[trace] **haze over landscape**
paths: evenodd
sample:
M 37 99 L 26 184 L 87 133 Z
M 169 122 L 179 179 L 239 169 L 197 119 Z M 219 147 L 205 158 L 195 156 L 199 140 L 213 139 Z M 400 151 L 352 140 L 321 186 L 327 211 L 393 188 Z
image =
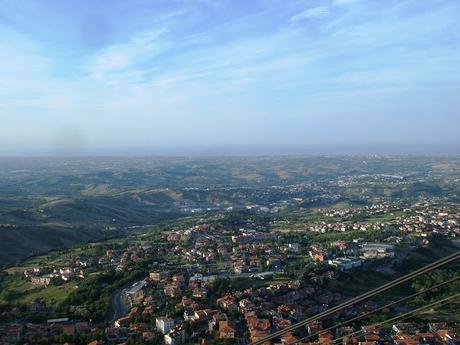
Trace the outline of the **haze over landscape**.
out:
M 387 1 L 346 0 L 244 1 L 185 0 L 165 1 L 24 1 L 2 0 L 0 8 L 0 117 L 0 155 L 133 155 L 314 153 L 458 153 L 460 141 L 458 134 L 460 123 L 458 96 L 460 85 L 460 3 L 456 1 L 391 0 Z
M 0 0 L 0 345 L 460 345 L 460 0 Z

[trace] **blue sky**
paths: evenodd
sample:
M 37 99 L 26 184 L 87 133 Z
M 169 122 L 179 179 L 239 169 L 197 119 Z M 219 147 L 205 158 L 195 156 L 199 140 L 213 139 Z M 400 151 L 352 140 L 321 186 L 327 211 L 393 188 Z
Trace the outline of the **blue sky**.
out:
M 0 154 L 29 154 L 67 149 L 85 153 L 95 151 L 115 153 L 140 148 L 177 147 L 288 147 L 414 145 L 460 147 L 460 2 L 456 0 L 249 0 L 129 0 L 68 0 L 0 0 Z

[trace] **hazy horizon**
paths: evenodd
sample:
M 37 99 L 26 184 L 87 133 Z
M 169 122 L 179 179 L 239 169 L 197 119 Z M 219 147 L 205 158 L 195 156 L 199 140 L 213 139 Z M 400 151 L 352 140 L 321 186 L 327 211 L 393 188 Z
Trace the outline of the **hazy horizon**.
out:
M 442 145 L 416 146 L 404 145 L 340 146 L 279 146 L 260 146 L 244 147 L 240 146 L 190 147 L 127 147 L 72 149 L 68 148 L 59 150 L 41 149 L 27 149 L 10 152 L 5 152 L 0 149 L 0 158 L 54 157 L 62 158 L 109 157 L 187 157 L 251 157 L 274 156 L 388 156 L 455 156 L 460 155 L 460 145 Z
M 2 0 L 0 8 L 0 156 L 73 155 L 168 155 L 289 154 L 418 153 L 423 154 L 460 153 L 460 106 L 458 99 L 460 82 L 460 1 L 391 0 L 387 1 L 352 0 L 240 1 L 221 0 L 123 1 L 74 1 L 40 0 L 26 3 L 13 0 Z

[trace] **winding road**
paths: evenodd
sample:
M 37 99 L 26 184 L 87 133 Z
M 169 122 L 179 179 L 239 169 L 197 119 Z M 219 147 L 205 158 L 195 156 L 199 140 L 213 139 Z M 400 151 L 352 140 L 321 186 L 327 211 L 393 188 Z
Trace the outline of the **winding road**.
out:
M 126 293 L 128 288 L 132 284 L 128 284 L 118 289 L 111 295 L 109 317 L 109 321 L 113 322 L 123 316 L 128 312 L 130 305 Z

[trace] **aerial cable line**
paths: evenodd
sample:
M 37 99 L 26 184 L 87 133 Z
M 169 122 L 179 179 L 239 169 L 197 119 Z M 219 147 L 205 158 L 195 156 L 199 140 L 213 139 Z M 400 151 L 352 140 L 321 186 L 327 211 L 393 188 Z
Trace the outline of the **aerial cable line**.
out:
M 319 335 L 325 332 L 342 326 L 349 323 L 356 321 L 360 319 L 376 313 L 385 309 L 401 303 L 408 300 L 438 288 L 456 281 L 460 279 L 460 277 L 457 277 L 444 282 L 443 282 L 431 287 L 410 295 L 393 302 L 387 304 L 383 306 L 369 312 L 362 314 L 350 319 L 344 321 L 322 330 L 318 332 L 314 333 L 302 338 L 299 340 L 289 345 L 295 344 L 296 342 L 305 340 Z
M 353 322 L 368 316 L 376 313 L 385 309 L 401 303 L 410 299 L 426 293 L 433 290 L 458 280 L 460 279 L 460 277 L 457 277 L 441 283 L 413 294 L 405 297 L 393 302 L 387 304 L 383 306 L 371 311 L 357 316 L 334 325 L 327 328 L 304 337 L 294 342 L 286 345 L 292 345 L 298 343 L 299 341 L 303 341 L 314 337 L 320 335 L 325 332 L 342 326 L 349 323 Z
M 457 252 L 437 261 L 410 273 L 400 277 L 373 290 L 367 292 L 361 295 L 344 302 L 341 304 L 318 314 L 275 332 L 250 344 L 253 345 L 261 345 L 270 340 L 292 331 L 314 321 L 316 321 L 332 315 L 353 305 L 366 300 L 376 295 L 380 294 L 415 278 L 439 268 L 459 259 L 460 259 L 460 251 Z
M 438 305 L 442 305 L 449 301 L 460 297 L 460 293 L 456 294 L 443 299 L 421 307 L 387 320 L 380 322 L 372 324 L 371 327 L 380 327 L 389 323 L 406 319 L 414 314 L 424 311 Z M 359 330 L 357 331 L 338 338 L 334 339 L 331 344 L 334 344 L 338 341 L 348 337 L 357 335 L 366 332 L 363 330 Z

